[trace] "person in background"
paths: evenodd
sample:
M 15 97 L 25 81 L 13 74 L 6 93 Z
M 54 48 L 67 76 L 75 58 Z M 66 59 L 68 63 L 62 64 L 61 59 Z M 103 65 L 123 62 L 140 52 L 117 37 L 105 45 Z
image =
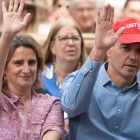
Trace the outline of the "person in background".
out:
M 96 0 L 71 0 L 71 6 L 70 11 L 71 9 L 72 16 L 74 19 L 79 25 L 82 31 L 82 33 L 94 33 L 95 31 L 95 16 L 96 18 L 95 14 L 96 4 Z
M 59 19 L 53 24 L 47 39 L 44 44 L 43 48 L 44 58 L 44 62 L 46 66 L 46 70 L 45 68 L 42 74 L 44 76 L 41 79 L 46 90 L 50 95 L 59 98 L 61 97 L 61 87 L 64 80 L 67 75 L 74 71 L 78 70 L 84 63 L 86 59 L 86 53 L 82 36 L 80 28 L 76 22 L 70 19 Z M 48 82 L 51 86 L 47 86 Z
M 38 19 L 38 9 L 42 9 L 45 10 L 47 9 L 46 5 L 45 5 L 41 2 L 40 2 L 37 0 L 25 0 L 25 5 L 21 16 L 22 18 L 28 13 L 30 13 L 31 14 L 28 20 L 27 26 L 21 31 L 20 30 L 20 34 L 25 33 L 38 33 L 38 28 L 40 21 Z M 6 5 L 9 6 L 9 3 Z
M 43 48 L 44 56 L 44 62 L 46 66 L 42 74 L 44 76 L 40 77 L 40 78 L 43 83 L 43 86 L 49 95 L 59 98 L 61 97 L 61 92 L 62 84 L 67 75 L 74 71 L 78 70 L 84 63 L 87 57 L 81 32 L 79 25 L 74 21 L 70 19 L 59 19 L 53 24 L 47 39 L 45 43 Z M 68 123 L 69 122 L 65 121 L 65 133 L 68 132 Z M 68 114 L 64 114 L 66 120 Z
M 140 122 L 139 120 L 140 116 L 140 72 L 139 74 L 140 66 L 140 20 L 130 17 L 116 21 L 114 25 L 114 8 L 109 4 L 104 7 L 102 14 L 100 14 L 100 11 L 97 11 L 96 29 L 95 36 L 95 44 L 88 58 L 85 63 L 80 70 L 71 74 L 67 77 L 63 83 L 62 93 L 61 100 L 62 107 L 67 114 L 68 112 L 70 124 L 69 127 L 70 132 L 70 136 L 72 140 L 133 140 L 139 140 L 140 136 L 140 130 L 139 132 Z M 101 68 L 102 61 L 107 52 L 109 62 L 104 63 Z
M 53 0 L 45 0 L 48 6 L 49 13 L 51 14 L 51 13 L 53 6 Z
M 54 0 L 53 3 L 53 8 L 52 13 L 50 17 L 50 21 L 53 23 L 57 20 L 62 18 L 67 19 L 67 18 L 71 19 L 72 17 L 71 18 L 70 5 L 71 4 L 70 0 Z
M 0 64 L 0 117 L 1 118 L 0 125 L 0 140 L 12 140 L 10 139 L 22 140 L 28 139 L 29 140 L 63 140 L 64 127 L 63 110 L 62 111 L 60 100 L 54 97 L 47 95 L 38 95 L 35 91 L 35 89 L 41 87 L 41 81 L 39 80 L 39 76 L 44 68 L 43 58 L 40 47 L 36 41 L 32 37 L 28 35 L 20 35 L 22 34 L 15 35 L 18 33 L 23 29 L 24 29 L 28 22 L 28 20 L 31 15 L 32 14 L 28 13 L 22 18 L 22 12 L 24 8 L 24 4 L 25 0 L 21 0 L 20 6 L 18 4 L 19 0 L 10 0 L 10 2 L 8 10 L 6 9 L 5 2 L 2 3 L 3 15 L 3 32 L 0 39 L 0 57 L 1 55 Z
M 114 12 L 114 22 L 118 21 L 117 20 L 121 19 L 122 10 L 126 1 L 127 0 L 102 0 L 102 7 L 105 5 L 109 3 L 110 4 L 114 7 L 115 11 Z
M 49 19 L 50 13 L 49 9 L 48 8 L 48 4 L 46 0 L 36 0 L 36 2 L 39 6 L 40 3 L 40 5 L 44 5 L 45 8 L 39 8 L 38 6 L 37 11 L 37 18 L 39 21 L 38 20 L 39 23 L 38 28 L 38 32 L 39 34 L 48 35 L 51 28 L 52 24 Z
M 126 2 L 122 11 L 122 15 L 121 13 L 122 17 L 122 18 L 131 17 L 135 18 L 139 20 L 140 20 L 140 0 L 126 0 Z

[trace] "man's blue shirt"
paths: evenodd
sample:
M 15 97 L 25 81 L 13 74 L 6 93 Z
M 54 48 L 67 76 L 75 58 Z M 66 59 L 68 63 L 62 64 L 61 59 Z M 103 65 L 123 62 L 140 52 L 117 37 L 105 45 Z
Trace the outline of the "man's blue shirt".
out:
M 121 90 L 110 78 L 107 73 L 105 68 L 107 68 L 108 62 L 101 67 L 101 63 L 93 62 L 91 60 L 89 56 L 85 63 L 80 70 L 68 75 L 63 84 L 62 89 L 61 103 L 64 111 L 68 113 L 70 123 L 69 124 L 69 128 L 71 140 L 140 140 L 140 81 L 139 72 L 136 76 L 135 82 L 129 87 L 125 88 Z

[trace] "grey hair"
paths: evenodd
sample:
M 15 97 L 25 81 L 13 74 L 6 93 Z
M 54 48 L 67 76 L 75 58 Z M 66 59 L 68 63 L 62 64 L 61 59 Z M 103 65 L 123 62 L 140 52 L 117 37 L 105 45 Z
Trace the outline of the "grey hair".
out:
M 73 9 L 76 4 L 81 2 L 84 1 L 86 0 L 84 0 L 70 0 L 71 4 L 70 9 L 71 7 L 71 11 Z M 97 4 L 96 0 L 87 0 L 85 1 L 88 1 L 92 3 L 96 6 L 96 2 Z

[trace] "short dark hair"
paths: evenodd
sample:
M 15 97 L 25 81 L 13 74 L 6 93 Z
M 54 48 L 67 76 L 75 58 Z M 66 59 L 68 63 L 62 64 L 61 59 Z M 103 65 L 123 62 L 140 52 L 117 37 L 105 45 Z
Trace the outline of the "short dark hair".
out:
M 129 1 L 140 1 L 140 0 L 126 0 L 123 10 L 124 9 L 127 7 Z

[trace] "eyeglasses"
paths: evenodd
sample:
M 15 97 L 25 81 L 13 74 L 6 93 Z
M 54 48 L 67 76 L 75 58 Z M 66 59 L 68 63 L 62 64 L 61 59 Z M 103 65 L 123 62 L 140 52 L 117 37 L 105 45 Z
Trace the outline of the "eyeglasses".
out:
M 35 11 L 35 7 L 27 6 L 29 7 L 24 7 L 23 11 L 26 10 L 30 13 L 34 13 Z
M 85 10 L 89 12 L 92 12 L 96 9 L 92 7 L 91 7 L 86 9 L 82 8 L 77 8 L 76 11 L 80 13 L 84 12 Z
M 76 46 L 76 44 L 80 44 L 81 42 L 81 37 L 79 36 L 75 36 L 69 37 L 65 35 L 63 36 L 58 36 L 60 42 L 65 45 L 66 44 L 69 42 L 69 39 L 72 39 L 72 41 Z M 53 40 L 55 40 L 54 38 Z

